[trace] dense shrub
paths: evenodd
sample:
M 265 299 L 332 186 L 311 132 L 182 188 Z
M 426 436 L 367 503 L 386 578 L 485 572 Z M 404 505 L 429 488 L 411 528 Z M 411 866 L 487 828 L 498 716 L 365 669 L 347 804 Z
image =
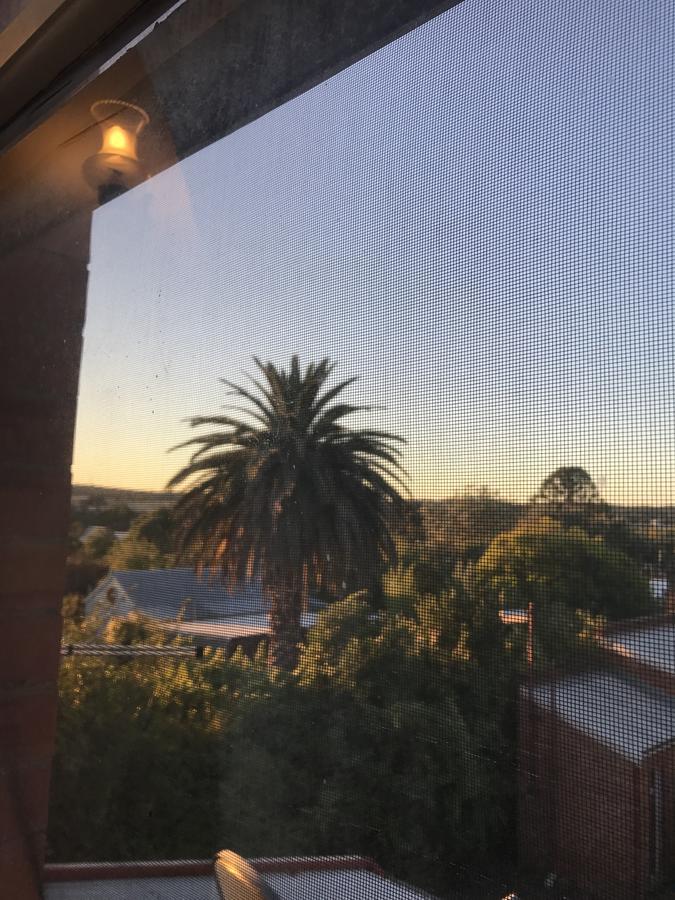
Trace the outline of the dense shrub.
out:
M 221 844 L 218 828 L 218 787 L 222 774 L 221 737 L 226 696 L 222 686 L 226 665 L 221 655 L 213 653 L 203 661 L 178 658 L 136 658 L 129 660 L 78 657 L 66 658 L 61 667 L 57 748 L 52 775 L 48 858 L 59 861 L 110 860 L 204 856 L 213 853 Z M 123 633 L 110 625 L 111 640 L 129 639 L 128 624 Z M 71 622 L 68 635 L 71 641 L 88 637 Z
M 502 666 L 493 666 L 489 675 L 469 657 L 461 628 L 453 645 L 442 639 L 438 621 L 454 619 L 454 594 L 441 600 L 383 614 L 375 621 L 364 598 L 350 598 L 323 612 L 294 675 L 269 681 L 267 689 L 248 696 L 237 705 L 226 737 L 227 752 L 222 794 L 226 819 L 224 830 L 243 853 L 362 853 L 373 856 L 390 870 L 422 884 L 438 887 L 458 863 L 506 848 L 513 816 L 515 685 L 511 660 L 502 653 Z
M 292 675 L 269 672 L 262 647 L 256 660 L 211 653 L 203 660 L 147 659 L 127 661 L 73 658 L 65 661 L 61 674 L 58 749 L 54 771 L 50 831 L 50 858 L 73 860 L 208 856 L 225 845 L 249 854 L 365 853 L 405 878 L 437 887 L 454 873 L 454 865 L 507 849 L 513 828 L 515 665 L 507 646 L 489 671 L 471 656 L 461 591 L 414 601 L 402 598 L 376 617 L 364 596 L 348 598 L 323 612 Z M 111 623 L 105 635 L 111 642 L 153 641 L 149 623 Z

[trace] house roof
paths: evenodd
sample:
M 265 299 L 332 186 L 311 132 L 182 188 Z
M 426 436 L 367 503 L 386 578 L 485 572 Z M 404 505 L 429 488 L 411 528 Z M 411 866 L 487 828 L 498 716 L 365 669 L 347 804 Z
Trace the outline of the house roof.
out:
M 622 630 L 607 634 L 601 641 L 602 645 L 607 649 L 622 656 L 670 675 L 675 675 L 675 622 L 658 624 L 653 626 Z
M 85 599 L 85 607 L 88 613 L 98 600 L 105 597 L 110 588 L 117 589 L 127 598 L 138 612 L 153 618 L 173 620 L 180 613 L 186 599 L 191 601 L 184 618 L 192 622 L 208 623 L 242 616 L 242 628 L 246 624 L 243 620 L 252 616 L 266 616 L 269 608 L 259 584 L 247 583 L 231 589 L 221 580 L 208 575 L 200 576 L 191 568 L 172 568 L 168 569 L 134 570 L 112 570 Z M 315 610 L 322 606 L 318 601 L 310 600 L 310 607 Z
M 108 532 L 109 530 L 106 526 L 98 525 L 93 525 L 87 527 L 83 532 L 80 538 L 81 542 L 85 542 L 94 536 Z M 113 531 L 112 533 L 115 540 L 120 541 L 124 540 L 128 535 L 129 531 Z
M 45 899 L 53 900 L 136 900 L 220 900 L 211 862 L 180 861 L 171 863 L 103 864 L 88 864 L 68 866 L 48 866 L 46 870 Z M 386 878 L 372 861 L 357 857 L 313 857 L 251 860 L 255 868 L 283 900 L 342 900 L 366 897 L 371 900 L 431 900 L 430 896 L 400 882 Z M 130 877 L 123 876 L 126 868 Z
M 192 601 L 185 617 L 191 619 L 211 620 L 240 615 L 266 613 L 267 606 L 259 586 L 253 584 L 243 585 L 231 591 L 222 580 L 215 580 L 206 575 L 200 577 L 190 568 L 135 570 L 114 570 L 102 581 L 86 599 L 87 609 L 112 587 L 122 591 L 140 613 L 157 619 L 175 619 L 187 599 Z
M 537 685 L 532 689 L 533 699 L 541 706 L 554 710 L 561 719 L 633 762 L 640 763 L 648 753 L 675 740 L 675 699 L 656 689 L 632 679 L 608 673 L 597 672 L 573 676 Z M 530 688 L 523 686 L 522 693 L 526 695 Z
M 529 620 L 529 614 L 527 609 L 513 609 L 501 608 L 499 612 L 500 620 L 505 624 L 527 624 Z
M 92 525 L 85 528 L 81 535 L 80 540 L 83 542 L 85 542 L 94 536 L 105 533 L 108 529 L 104 526 L 100 525 Z
M 168 623 L 163 627 L 171 633 L 196 640 L 223 642 L 227 643 L 231 640 L 269 634 L 271 630 L 268 614 L 233 616 L 219 621 L 201 620 L 177 623 Z M 318 613 L 311 612 L 301 616 L 301 627 L 305 629 L 311 628 L 316 622 Z

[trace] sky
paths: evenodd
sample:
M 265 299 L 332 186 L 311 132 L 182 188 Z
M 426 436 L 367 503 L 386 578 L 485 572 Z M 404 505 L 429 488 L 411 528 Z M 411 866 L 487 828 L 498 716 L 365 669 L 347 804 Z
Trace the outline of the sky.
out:
M 240 380 L 256 355 L 283 365 L 297 352 L 304 363 L 328 356 L 337 363 L 335 377 L 359 376 L 350 397 L 381 407 L 362 420 L 402 435 L 411 494 L 420 498 L 448 497 L 480 485 L 515 501 L 528 498 L 547 474 L 562 464 L 586 467 L 611 503 L 675 503 L 675 341 L 674 282 L 675 188 L 673 132 L 675 5 L 668 0 L 568 0 L 468 0 L 308 92 L 192 156 L 96 211 L 92 231 L 89 286 L 73 468 L 74 483 L 160 490 L 188 457 L 168 449 L 193 435 L 184 419 L 195 414 L 217 414 L 227 400 L 220 378 Z

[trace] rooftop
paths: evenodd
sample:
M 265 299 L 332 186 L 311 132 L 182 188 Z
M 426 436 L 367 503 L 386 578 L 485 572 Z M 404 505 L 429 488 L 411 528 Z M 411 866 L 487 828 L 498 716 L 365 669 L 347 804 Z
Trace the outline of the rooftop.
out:
M 65 866 L 54 865 L 47 867 L 45 896 L 47 900 L 148 900 L 220 900 L 212 861 L 175 861 L 123 864 L 85 864 Z M 309 858 L 260 859 L 250 861 L 267 883 L 284 900 L 354 900 L 361 897 L 375 900 L 432 900 L 429 896 L 402 883 L 386 878 L 372 861 L 358 857 L 313 857 Z
M 622 656 L 671 675 L 675 675 L 675 622 L 651 626 L 624 630 L 607 634 L 602 641 L 604 647 Z
M 588 673 L 568 677 L 557 681 L 540 684 L 533 688 L 534 701 L 548 709 L 554 708 L 560 718 L 633 762 L 640 763 L 649 752 L 675 740 L 675 699 L 649 686 L 643 685 L 634 680 L 607 673 Z M 522 687 L 522 691 L 525 695 L 528 688 Z
M 238 639 L 269 634 L 271 630 L 268 614 L 234 616 L 214 621 L 210 620 L 203 620 L 166 624 L 165 628 L 173 634 L 198 640 L 227 642 L 233 639 Z M 317 622 L 317 613 L 309 613 L 302 616 L 301 621 L 302 628 L 310 628 Z
M 245 619 L 266 618 L 268 605 L 258 584 L 247 583 L 232 588 L 221 579 L 205 574 L 200 576 L 192 568 L 169 568 L 145 570 L 112 570 L 85 599 L 85 607 L 88 613 L 101 601 L 105 601 L 111 589 L 138 612 L 156 619 L 173 620 L 182 612 L 186 621 L 200 624 L 239 617 L 243 627 Z
M 204 575 L 200 577 L 192 568 L 172 568 L 145 570 L 115 570 L 110 572 L 85 600 L 87 611 L 112 588 L 124 594 L 139 612 L 157 619 L 173 619 L 178 615 L 185 601 L 190 601 L 186 614 L 186 619 L 209 619 L 266 612 L 266 605 L 259 586 L 250 584 L 232 590 L 221 580 Z

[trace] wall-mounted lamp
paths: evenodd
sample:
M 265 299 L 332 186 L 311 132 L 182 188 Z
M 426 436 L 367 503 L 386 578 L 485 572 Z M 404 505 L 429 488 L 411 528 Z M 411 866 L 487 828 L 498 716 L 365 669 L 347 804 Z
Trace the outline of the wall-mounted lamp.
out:
M 149 116 L 143 109 L 125 101 L 117 100 L 101 100 L 95 102 L 91 108 L 92 115 L 99 124 L 102 134 L 101 146 L 98 152 L 83 163 L 83 173 L 86 180 L 98 193 L 99 203 L 104 203 L 117 196 L 144 180 L 146 173 L 137 155 L 137 140 L 140 133 L 149 122 Z

